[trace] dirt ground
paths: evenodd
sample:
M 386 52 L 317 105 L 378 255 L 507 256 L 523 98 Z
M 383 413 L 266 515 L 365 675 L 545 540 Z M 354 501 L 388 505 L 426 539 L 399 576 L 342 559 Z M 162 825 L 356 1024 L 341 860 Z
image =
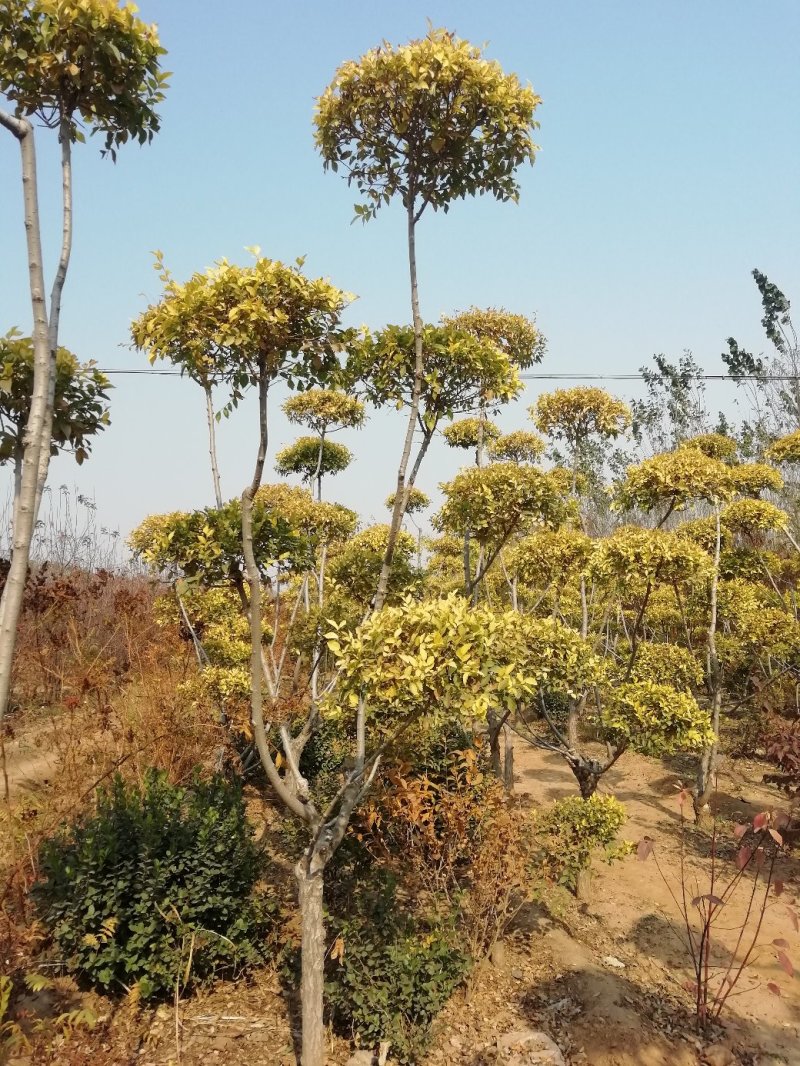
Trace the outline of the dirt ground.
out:
M 753 965 L 729 1002 L 725 1026 L 704 1042 L 695 1036 L 690 997 L 683 987 L 691 972 L 680 939 L 680 916 L 673 894 L 679 892 L 681 822 L 677 793 L 683 767 L 628 754 L 607 774 L 601 789 L 614 793 L 625 805 L 629 818 L 622 835 L 634 842 L 651 836 L 666 885 L 652 857 L 643 864 L 634 855 L 610 865 L 597 864 L 588 903 L 565 898 L 559 907 L 528 907 L 502 951 L 476 969 L 467 988 L 457 993 L 439 1019 L 425 1066 L 488 1066 L 495 1062 L 495 1038 L 521 1028 L 543 1029 L 555 1039 L 570 1066 L 800 1066 L 800 979 L 790 979 L 779 966 L 772 940 L 787 939 L 789 956 L 800 960 L 800 939 L 786 908 L 800 893 L 800 863 L 788 863 L 777 873 L 786 889 L 766 912 Z M 179 1005 L 163 1005 L 153 1012 L 135 1012 L 99 999 L 93 1004 L 101 1020 L 90 1033 L 77 1032 L 60 1045 L 26 1050 L 7 1060 L 16 1066 L 44 1063 L 72 1066 L 291 1066 L 296 1062 L 291 1016 L 274 975 L 262 974 L 248 984 L 222 984 Z M 722 767 L 717 802 L 722 820 L 746 821 L 762 810 L 786 805 L 778 792 L 760 784 L 765 767 L 739 760 Z M 574 778 L 560 758 L 516 742 L 516 790 L 537 804 L 575 793 Z M 37 748 L 22 737 L 8 747 L 9 776 L 14 791 L 40 787 L 50 766 Z M 683 840 L 689 892 L 708 892 L 708 837 L 688 825 Z M 58 990 L 28 995 L 24 1004 L 31 1016 L 53 1014 L 77 1003 L 77 995 L 68 980 L 58 980 Z M 748 902 L 744 885 L 728 905 L 716 952 L 721 959 L 733 944 Z M 351 1049 L 331 1036 L 330 1063 L 335 1066 L 346 1062 Z M 769 982 L 780 986 L 780 997 L 767 990 Z

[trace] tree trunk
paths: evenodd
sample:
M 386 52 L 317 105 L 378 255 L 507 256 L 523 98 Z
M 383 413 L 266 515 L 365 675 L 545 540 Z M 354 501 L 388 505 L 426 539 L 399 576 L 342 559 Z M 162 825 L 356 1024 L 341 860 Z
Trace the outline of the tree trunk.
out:
M 8 705 L 18 620 L 21 612 L 37 508 L 37 485 L 42 447 L 49 454 L 49 439 L 43 442 L 43 435 L 48 424 L 47 411 L 52 365 L 49 337 L 42 256 L 35 148 L 33 128 L 26 120 L 14 120 L 3 114 L 3 125 L 14 132 L 20 144 L 25 224 L 33 321 L 34 366 L 32 395 L 29 416 L 23 439 L 21 475 L 19 479 L 19 494 L 14 505 L 14 524 L 10 567 L 0 604 L 0 724 Z
M 48 324 L 48 337 L 50 361 L 50 375 L 44 424 L 42 430 L 42 446 L 39 452 L 34 521 L 38 518 L 39 511 L 49 469 L 55 395 L 57 354 L 62 294 L 71 255 L 73 226 L 72 221 L 73 202 L 71 145 L 69 123 L 63 118 L 60 128 L 62 187 L 62 240 L 60 253 L 51 291 Z
M 598 762 L 581 757 L 580 761 L 568 762 L 578 783 L 582 799 L 588 799 L 595 793 L 604 769 Z
M 567 740 L 570 748 L 576 748 L 579 742 L 578 726 L 580 716 L 585 705 L 585 695 L 578 700 L 570 698 L 567 717 Z
M 295 867 L 301 916 L 301 960 L 302 1066 L 323 1066 L 325 1059 L 325 1037 L 323 1009 L 325 934 L 323 906 L 324 868 L 314 868 L 313 856 L 308 859 L 305 855 Z
M 715 510 L 716 537 L 715 542 L 714 567 L 711 587 L 710 618 L 708 636 L 708 677 L 707 681 L 711 697 L 711 724 L 716 738 L 704 750 L 698 765 L 695 787 L 693 791 L 693 805 L 695 817 L 698 824 L 709 819 L 709 800 L 715 784 L 718 752 L 718 740 L 723 690 L 722 677 L 717 651 L 716 642 L 718 603 L 718 586 L 721 550 L 721 524 L 720 507 L 717 503 Z
M 204 389 L 206 397 L 206 407 L 209 441 L 209 453 L 216 506 L 221 509 L 223 504 L 216 446 L 216 440 L 215 417 L 212 393 L 210 385 L 205 385 Z
M 510 793 L 514 791 L 514 750 L 513 733 L 507 725 L 503 727 L 504 741 L 504 754 L 503 777 L 505 789 Z
M 494 711 L 489 711 L 487 715 L 487 719 L 491 764 L 493 773 L 498 779 L 502 779 L 502 766 L 500 746 L 500 723 L 496 714 Z
M 415 239 L 414 197 L 410 195 L 407 210 L 407 229 L 411 300 L 415 348 L 415 375 L 406 434 L 397 476 L 397 488 L 387 543 L 377 588 L 373 603 L 373 609 L 378 612 L 385 602 L 393 558 L 398 535 L 405 511 L 407 491 L 406 474 L 418 417 L 423 377 L 423 326 L 419 307 Z
M 464 533 L 462 554 L 464 578 L 464 582 L 465 594 L 469 594 L 472 579 L 471 572 L 470 543 L 470 532 L 468 527 Z
M 576 878 L 575 889 L 575 894 L 577 899 L 582 902 L 589 902 L 592 894 L 591 890 L 592 886 L 592 872 L 589 866 L 578 871 Z

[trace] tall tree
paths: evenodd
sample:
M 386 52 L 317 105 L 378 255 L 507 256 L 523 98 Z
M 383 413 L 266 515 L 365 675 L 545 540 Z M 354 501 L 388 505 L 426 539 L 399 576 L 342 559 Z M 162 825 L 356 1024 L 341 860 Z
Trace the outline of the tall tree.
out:
M 161 47 L 156 28 L 137 19 L 133 5 L 120 6 L 113 0 L 5 0 L 0 6 L 0 90 L 9 106 L 0 108 L 0 125 L 16 139 L 20 148 L 23 207 L 32 316 L 33 371 L 30 407 L 22 445 L 20 473 L 15 493 L 12 561 L 0 605 L 0 720 L 7 706 L 18 619 L 21 608 L 33 532 L 49 466 L 57 375 L 57 359 L 61 301 L 72 249 L 72 144 L 86 140 L 84 130 L 103 136 L 105 153 L 114 159 L 119 146 L 132 139 L 146 144 L 160 127 L 156 108 L 163 99 L 168 75 L 160 71 Z M 61 246 L 50 293 L 46 296 L 34 130 L 34 121 L 57 133 L 61 154 Z
M 533 162 L 536 147 L 532 139 L 539 97 L 514 75 L 506 75 L 497 62 L 485 60 L 482 50 L 442 29 L 431 29 L 425 37 L 396 47 L 385 42 L 356 61 L 345 62 L 318 101 L 315 118 L 317 143 L 326 168 L 345 171 L 348 182 L 356 187 L 363 200 L 355 206 L 356 215 L 366 222 L 393 199 L 399 199 L 405 209 L 414 347 L 414 378 L 409 402 L 407 427 L 397 475 L 397 487 L 386 553 L 374 604 L 378 610 L 384 602 L 394 549 L 407 501 L 407 473 L 423 387 L 425 354 L 416 260 L 416 227 L 426 209 L 447 211 L 455 199 L 487 192 L 500 201 L 516 201 L 520 192 L 515 173 L 524 162 Z

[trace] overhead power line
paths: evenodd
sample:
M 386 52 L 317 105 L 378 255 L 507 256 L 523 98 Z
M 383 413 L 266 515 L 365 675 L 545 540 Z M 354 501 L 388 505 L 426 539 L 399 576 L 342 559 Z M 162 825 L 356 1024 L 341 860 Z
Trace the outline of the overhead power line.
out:
M 640 373 L 604 374 L 589 374 L 573 373 L 551 374 L 524 374 L 520 375 L 523 380 L 617 380 L 621 381 L 634 380 L 646 380 L 645 375 Z M 734 382 L 749 381 L 800 381 L 800 375 L 773 375 L 769 374 L 737 375 L 698 373 L 691 375 L 690 380 Z
M 520 375 L 522 380 L 537 381 L 553 381 L 568 380 L 585 381 L 589 380 L 606 381 L 641 381 L 646 379 L 643 373 L 595 374 L 570 372 L 568 373 L 527 373 Z M 746 381 L 769 382 L 800 382 L 800 375 L 761 374 L 747 375 L 735 375 L 700 373 L 691 375 L 691 380 L 740 383 Z M 176 370 L 142 368 L 138 369 L 108 368 L 97 368 L 102 373 L 109 376 L 141 375 L 146 376 L 187 376 Z

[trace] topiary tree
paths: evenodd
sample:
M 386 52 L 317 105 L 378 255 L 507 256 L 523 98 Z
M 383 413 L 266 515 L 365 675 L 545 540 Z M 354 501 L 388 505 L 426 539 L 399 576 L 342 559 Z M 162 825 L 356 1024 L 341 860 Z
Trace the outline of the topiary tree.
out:
M 416 403 L 418 427 L 422 437 L 407 480 L 406 489 L 413 488 L 420 467 L 438 427 L 443 420 L 492 399 L 495 404 L 507 403 L 521 391 L 522 385 L 515 367 L 507 354 L 491 340 L 482 340 L 451 326 L 425 326 L 422 331 L 425 359 L 421 380 L 417 383 L 414 330 L 407 327 L 389 326 L 373 335 L 368 335 L 352 349 L 347 366 L 347 377 L 373 406 L 413 407 Z M 476 452 L 480 453 L 480 422 L 477 427 Z
M 545 350 L 545 341 L 534 322 L 522 315 L 495 308 L 481 309 L 473 307 L 465 311 L 459 312 L 452 316 L 442 316 L 442 322 L 468 333 L 479 340 L 492 343 L 505 353 L 519 370 L 524 370 L 541 361 Z M 491 396 L 482 396 L 480 400 L 480 407 L 477 421 L 476 464 L 482 466 L 484 449 L 494 438 L 484 434 L 487 406 L 491 401 Z M 452 446 L 464 446 L 455 444 L 448 438 Z
M 706 639 L 707 655 L 705 685 L 711 709 L 711 727 L 713 734 L 699 758 L 693 796 L 694 810 L 698 820 L 706 816 L 715 778 L 719 747 L 719 734 L 725 686 L 725 673 L 718 651 L 719 597 L 723 539 L 726 532 L 722 518 L 724 505 L 733 506 L 732 523 L 744 521 L 752 524 L 757 521 L 753 506 L 761 492 L 780 488 L 782 480 L 777 470 L 763 463 L 731 465 L 710 453 L 730 455 L 729 450 L 720 448 L 719 434 L 710 439 L 706 436 L 687 441 L 674 452 L 657 455 L 629 469 L 618 496 L 622 506 L 661 512 L 658 528 L 662 527 L 674 512 L 699 503 L 712 506 L 712 518 L 705 525 L 704 535 L 710 549 L 713 565 L 708 580 Z M 756 506 L 761 521 L 773 522 L 775 518 Z M 731 503 L 737 495 L 744 496 L 744 500 Z
M 442 323 L 471 334 L 479 340 L 490 341 L 506 353 L 518 369 L 525 370 L 541 362 L 546 350 L 546 341 L 534 322 L 523 315 L 508 311 L 503 308 L 493 308 L 481 309 L 473 307 L 450 316 L 442 316 Z
M 590 453 L 592 448 L 600 446 L 622 434 L 631 425 L 631 412 L 627 405 L 602 389 L 594 387 L 575 387 L 541 395 L 529 411 L 537 428 L 554 442 L 563 442 L 567 453 L 567 464 L 573 473 L 572 493 L 575 494 L 578 472 L 594 465 Z
M 290 422 L 307 426 L 316 434 L 316 461 L 312 467 L 312 438 L 305 437 L 295 443 L 293 452 L 286 456 L 285 469 L 279 469 L 280 473 L 299 473 L 305 481 L 317 481 L 317 499 L 321 500 L 321 478 L 328 473 L 334 474 L 346 468 L 351 459 L 349 451 L 341 445 L 333 444 L 326 439 L 330 434 L 348 428 L 360 428 L 365 422 L 365 406 L 355 397 L 337 390 L 312 388 L 289 397 L 282 407 Z
M 315 437 L 303 436 L 277 453 L 275 469 L 282 476 L 297 474 L 305 483 L 316 482 L 318 502 L 322 500 L 322 479 L 326 476 L 333 476 L 345 470 L 352 462 L 352 452 L 343 444 Z
M 489 443 L 488 450 L 491 459 L 495 461 L 510 461 L 519 464 L 533 464 L 542 457 L 545 447 L 544 441 L 537 434 L 524 430 L 516 430 L 508 434 L 502 435 Z
M 478 570 L 473 574 L 467 551 L 464 560 L 465 595 L 472 596 L 510 538 L 535 522 L 552 526 L 559 526 L 569 515 L 567 472 L 558 469 L 547 472 L 528 466 L 520 466 L 512 462 L 498 462 L 483 468 L 462 469 L 450 483 L 441 484 L 447 499 L 434 523 L 440 530 L 464 537 L 468 530 L 483 550 Z
M 449 447 L 467 450 L 475 449 L 475 466 L 482 466 L 482 452 L 484 447 L 490 447 L 502 435 L 498 425 L 488 420 L 483 414 L 479 417 L 471 416 L 459 419 L 444 427 L 441 434 Z
M 104 138 L 104 149 L 114 160 L 118 147 L 132 139 L 147 144 L 160 127 L 157 106 L 162 102 L 168 76 L 159 69 L 163 52 L 155 26 L 140 22 L 132 5 L 121 6 L 114 0 L 7 0 L 0 8 L 0 93 L 14 111 L 0 106 L 0 125 L 16 139 L 20 149 L 24 220 L 33 325 L 32 331 L 33 361 L 29 412 L 23 437 L 20 470 L 15 493 L 12 561 L 0 603 L 0 721 L 7 706 L 18 619 L 20 614 L 34 528 L 49 468 L 56 387 L 61 301 L 71 255 L 73 236 L 73 194 L 72 145 L 85 140 L 85 129 Z M 46 292 L 34 133 L 34 121 L 57 132 L 61 157 L 61 246 L 49 298 Z
M 444 30 L 432 28 L 425 37 L 396 48 L 387 43 L 340 67 L 334 79 L 318 101 L 315 118 L 316 140 L 326 168 L 342 168 L 363 199 L 354 210 L 365 221 L 375 216 L 379 208 L 397 197 L 405 208 L 411 293 L 414 356 L 407 428 L 397 476 L 397 495 L 383 569 L 376 596 L 376 608 L 382 606 L 395 542 L 405 506 L 406 476 L 419 415 L 425 370 L 425 346 L 419 301 L 416 253 L 416 227 L 427 208 L 447 211 L 455 199 L 487 192 L 500 201 L 516 200 L 520 191 L 514 174 L 520 165 L 534 160 L 534 114 L 540 98 L 482 55 L 481 50 Z M 312 1051 L 307 1066 L 314 1066 L 322 1050 Z

